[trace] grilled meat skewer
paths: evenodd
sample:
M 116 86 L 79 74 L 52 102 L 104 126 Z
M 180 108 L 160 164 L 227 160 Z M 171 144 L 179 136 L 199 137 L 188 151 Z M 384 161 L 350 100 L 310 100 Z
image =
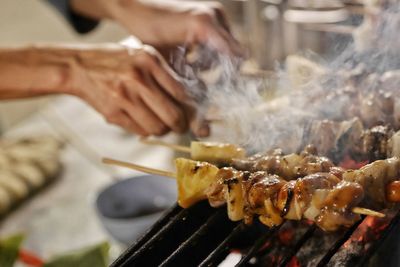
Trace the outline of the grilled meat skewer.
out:
M 179 192 L 186 191 L 187 181 L 192 180 L 191 185 L 196 187 L 196 200 L 208 199 L 211 206 L 216 207 L 227 204 L 229 218 L 236 221 L 243 219 L 249 224 L 255 215 L 266 225 L 271 226 L 280 224 L 284 219 L 299 220 L 304 218 L 314 221 L 324 230 L 332 231 L 341 226 L 349 226 L 359 219 L 359 215 L 354 213 L 352 209 L 363 202 L 367 207 L 370 202 L 364 202 L 364 198 L 368 200 L 373 198 L 373 192 L 365 190 L 363 185 L 354 181 L 341 179 L 346 171 L 340 168 L 331 168 L 330 172 L 320 173 L 315 173 L 288 182 L 276 174 L 270 174 L 264 171 L 250 172 L 237 170 L 231 167 L 227 167 L 219 169 L 213 169 L 212 175 L 205 175 L 201 168 L 209 169 L 211 164 L 184 159 L 178 159 L 177 169 L 185 169 L 177 178 Z M 382 173 L 382 168 L 394 168 L 389 166 L 394 163 L 399 164 L 399 159 L 395 158 L 383 162 L 379 161 L 361 168 L 355 175 L 361 182 L 362 174 L 367 171 L 371 172 Z M 179 196 L 179 204 L 186 208 L 197 201 L 185 194 Z M 196 183 L 194 177 L 201 179 L 200 183 Z M 199 176 L 192 175 L 197 172 L 203 174 Z M 194 192 L 192 188 L 188 192 Z
M 255 172 L 239 171 L 230 167 L 220 168 L 206 162 L 200 162 L 181 158 L 176 160 L 177 174 L 175 174 L 178 186 L 178 203 L 185 208 L 201 200 L 208 198 L 213 207 L 227 204 L 229 218 L 236 221 L 243 219 L 249 224 L 254 216 L 258 216 L 261 222 L 271 227 L 282 223 L 284 219 L 299 220 L 305 218 L 313 221 L 324 230 L 331 231 L 335 230 L 342 226 L 349 226 L 359 219 L 358 213 L 380 216 L 385 215 L 357 206 L 363 203 L 365 191 L 362 184 L 342 179 L 345 175 L 345 169 L 334 167 L 327 173 L 316 173 L 294 180 L 286 181 L 279 176 L 262 171 Z M 363 174 L 368 171 L 371 173 L 382 174 L 385 168 L 393 168 L 400 160 L 396 158 L 392 158 L 389 163 L 381 161 L 367 165 L 351 176 L 356 178 L 360 181 Z M 386 193 L 392 197 L 400 194 L 398 185 L 390 183 L 384 187 L 392 191 Z M 137 165 L 120 162 L 120 166 L 136 167 Z M 394 172 L 388 172 L 388 177 L 381 177 L 388 179 L 398 174 Z M 105 163 L 116 163 L 119 161 L 104 159 Z M 141 166 L 141 170 L 146 172 L 146 168 Z M 386 165 L 393 163 L 390 167 Z
M 247 170 L 252 172 L 259 171 L 267 171 L 265 172 L 276 174 L 289 180 L 304 176 L 310 174 L 320 172 L 327 172 L 335 165 L 326 157 L 317 156 L 315 150 L 312 146 L 308 146 L 304 151 L 299 154 L 293 153 L 285 155 L 279 150 L 274 151 L 268 155 L 257 155 L 244 159 L 233 159 L 231 166 L 239 170 Z
M 205 161 L 216 164 L 228 164 L 234 159 L 241 159 L 245 157 L 246 153 L 244 149 L 233 144 L 212 142 L 206 142 L 192 141 L 189 147 L 172 144 L 168 143 L 158 140 L 150 140 L 142 137 L 141 141 L 146 144 L 155 145 L 165 146 L 174 150 L 186 153 L 190 153 L 191 159 L 201 161 Z

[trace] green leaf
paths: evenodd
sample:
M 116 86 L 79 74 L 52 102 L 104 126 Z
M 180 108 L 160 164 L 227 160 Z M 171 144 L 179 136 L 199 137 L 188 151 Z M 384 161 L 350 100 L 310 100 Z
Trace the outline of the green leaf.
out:
M 12 267 L 17 259 L 19 255 L 19 249 L 24 239 L 24 235 L 20 234 L 17 234 L 0 241 L 0 266 L 3 267 Z
M 70 253 L 63 255 L 57 256 L 50 260 L 49 262 L 45 263 L 43 267 L 72 267 L 70 266 L 77 267 L 107 267 L 109 258 L 108 256 L 109 246 L 110 245 L 106 242 L 93 246 Z

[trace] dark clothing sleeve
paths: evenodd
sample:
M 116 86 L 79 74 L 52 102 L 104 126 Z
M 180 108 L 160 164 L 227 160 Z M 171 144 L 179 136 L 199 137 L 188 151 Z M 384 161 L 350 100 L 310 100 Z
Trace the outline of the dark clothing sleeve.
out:
M 83 34 L 83 33 L 87 33 L 94 29 L 99 23 L 99 21 L 77 14 L 71 9 L 70 4 L 70 0 L 47 0 L 47 3 L 48 2 L 54 6 L 65 18 L 73 27 L 77 32 Z

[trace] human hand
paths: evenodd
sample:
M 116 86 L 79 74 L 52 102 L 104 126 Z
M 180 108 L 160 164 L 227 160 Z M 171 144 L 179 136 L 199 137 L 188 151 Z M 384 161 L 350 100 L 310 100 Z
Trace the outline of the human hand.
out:
M 106 17 L 110 18 L 121 24 L 132 34 L 139 38 L 142 42 L 158 48 L 172 47 L 184 44 L 194 45 L 198 44 L 205 45 L 220 52 L 228 53 L 238 56 L 242 55 L 242 50 L 239 44 L 233 37 L 230 32 L 227 20 L 221 5 L 217 2 L 200 2 L 192 1 L 162 0 L 115 0 L 111 1 L 107 0 L 72 0 L 71 4 L 73 9 L 83 14 L 100 19 Z
M 162 135 L 172 131 L 179 133 L 183 133 L 192 125 L 195 131 L 203 135 L 207 135 L 208 131 L 197 127 L 195 122 L 192 101 L 185 92 L 184 88 L 176 74 L 171 70 L 154 48 L 146 46 L 140 49 L 133 49 L 116 45 L 111 47 L 93 50 L 82 50 L 78 59 L 71 64 L 71 80 L 70 87 L 74 89 L 72 93 L 85 100 L 105 117 L 108 122 L 118 125 L 130 131 L 143 136 L 154 135 Z

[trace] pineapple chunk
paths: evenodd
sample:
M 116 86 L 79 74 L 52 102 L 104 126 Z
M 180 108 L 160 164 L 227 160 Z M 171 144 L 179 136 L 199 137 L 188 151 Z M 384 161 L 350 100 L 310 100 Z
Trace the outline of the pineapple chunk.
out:
M 205 161 L 215 163 L 227 163 L 231 162 L 233 158 L 245 158 L 245 153 L 244 149 L 232 144 L 217 143 L 209 142 L 191 142 L 191 158 L 194 160 Z
M 197 202 L 207 198 L 206 191 L 216 179 L 216 175 L 219 169 L 215 166 L 209 163 L 205 162 L 200 162 L 187 159 L 183 158 L 177 158 L 175 162 L 177 173 L 177 177 L 176 177 L 178 189 L 178 203 L 181 207 L 186 208 L 196 203 Z

